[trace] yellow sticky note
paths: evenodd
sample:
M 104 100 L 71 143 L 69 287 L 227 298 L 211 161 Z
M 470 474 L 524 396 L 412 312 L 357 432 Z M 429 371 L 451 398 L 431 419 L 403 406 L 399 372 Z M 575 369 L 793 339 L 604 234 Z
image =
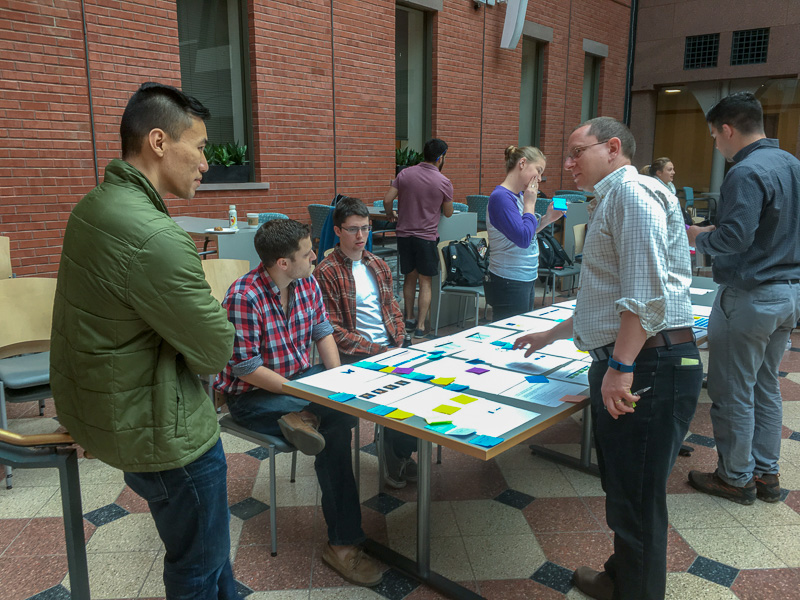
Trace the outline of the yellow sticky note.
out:
M 413 413 L 397 409 L 385 416 L 393 419 L 402 420 L 413 416 Z
M 699 364 L 699 360 L 698 359 L 686 358 L 682 358 L 681 361 L 681 366 L 694 366 Z
M 454 377 L 441 377 L 430 380 L 430 383 L 433 384 L 443 386 L 449 385 L 455 381 Z
M 392 373 L 395 369 L 395 367 L 391 366 L 387 366 L 387 367 L 380 369 L 380 372 L 388 373 Z
M 461 404 L 468 404 L 477 400 L 477 398 L 469 396 L 464 394 L 460 394 L 452 398 L 451 400 L 455 401 Z
M 460 410 L 460 408 L 442 404 L 432 410 L 435 412 L 451 415 Z

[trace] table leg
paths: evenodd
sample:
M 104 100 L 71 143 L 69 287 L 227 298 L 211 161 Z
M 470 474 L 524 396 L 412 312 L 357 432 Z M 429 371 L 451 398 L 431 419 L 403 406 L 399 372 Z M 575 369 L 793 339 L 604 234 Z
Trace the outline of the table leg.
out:
M 529 447 L 534 454 L 541 456 L 559 464 L 563 464 L 592 475 L 599 476 L 599 470 L 598 466 L 591 463 L 592 434 L 591 427 L 591 417 L 590 404 L 583 409 L 583 424 L 581 440 L 581 453 L 580 460 L 567 455 L 532 443 Z

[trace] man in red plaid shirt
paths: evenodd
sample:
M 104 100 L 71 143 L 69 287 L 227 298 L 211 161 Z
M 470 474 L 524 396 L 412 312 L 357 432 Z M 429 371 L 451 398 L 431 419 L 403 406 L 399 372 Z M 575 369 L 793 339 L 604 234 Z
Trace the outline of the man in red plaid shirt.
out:
M 351 363 L 385 351 L 389 348 L 403 346 L 405 327 L 402 313 L 393 292 L 391 271 L 384 261 L 365 249 L 370 227 L 368 207 L 359 199 L 344 197 L 337 203 L 333 213 L 334 232 L 341 240 L 330 255 L 320 263 L 316 273 L 333 330 L 333 335 L 345 362 Z M 416 438 L 387 428 L 384 432 L 384 441 L 381 454 L 385 462 L 386 483 L 395 488 L 405 487 L 407 481 L 417 481 L 417 465 L 410 456 L 416 449 Z
M 322 555 L 323 560 L 352 584 L 375 586 L 383 579 L 380 564 L 365 555 L 359 545 L 366 539 L 361 526 L 361 509 L 351 462 L 351 431 L 356 419 L 344 413 L 282 393 L 283 382 L 341 365 L 339 355 L 317 281 L 312 276 L 316 256 L 312 249 L 309 226 L 293 220 L 273 220 L 262 225 L 255 237 L 255 248 L 262 262 L 258 267 L 233 283 L 223 303 L 236 330 L 232 358 L 213 386 L 225 396 L 234 422 L 257 432 L 283 436 L 303 453 L 316 456 L 315 468 L 321 491 L 321 505 L 328 528 L 329 541 Z M 311 366 L 308 349 L 315 342 L 324 366 Z

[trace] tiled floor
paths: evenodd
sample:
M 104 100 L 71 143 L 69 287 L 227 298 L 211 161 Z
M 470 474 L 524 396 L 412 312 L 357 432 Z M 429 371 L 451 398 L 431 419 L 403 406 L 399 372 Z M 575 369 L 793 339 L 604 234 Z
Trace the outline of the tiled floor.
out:
M 604 518 L 604 500 L 598 479 L 531 455 L 527 442 L 486 463 L 444 448 L 442 464 L 432 467 L 432 568 L 491 599 L 529 599 L 584 598 L 570 583 L 571 571 L 582 564 L 599 568 L 612 549 L 612 540 Z M 668 599 L 800 599 L 800 355 L 800 331 L 782 362 L 784 419 L 781 478 L 785 501 L 771 505 L 760 502 L 748 507 L 696 493 L 685 483 L 689 469 L 712 470 L 716 459 L 709 415 L 709 399 L 704 389 L 688 440 L 696 447 L 691 457 L 679 457 L 669 483 L 670 533 Z M 319 505 L 319 494 L 310 457 L 298 456 L 298 481 L 289 483 L 289 455 L 278 456 L 278 557 L 269 556 L 268 463 L 262 450 L 238 438 L 223 437 L 228 457 L 234 572 L 249 600 L 356 600 L 372 598 L 427 600 L 440 596 L 395 571 L 388 571 L 384 582 L 374 591 L 352 587 L 322 563 L 320 556 L 326 532 Z M 145 503 L 125 486 L 120 472 L 93 460 L 82 460 L 80 465 L 92 599 L 162 598 L 161 568 L 163 552 Z M 0 597 L 6 600 L 57 600 L 70 598 L 56 471 L 16 470 L 14 490 L 0 489 Z M 367 534 L 413 556 L 416 507 L 415 485 L 376 498 L 377 465 L 372 444 L 372 426 L 362 421 L 361 449 L 363 518 Z M 11 429 L 21 432 L 55 431 L 58 427 L 51 401 L 43 418 L 32 404 L 10 405 Z M 577 455 L 581 421 L 578 415 L 532 438 L 538 443 Z

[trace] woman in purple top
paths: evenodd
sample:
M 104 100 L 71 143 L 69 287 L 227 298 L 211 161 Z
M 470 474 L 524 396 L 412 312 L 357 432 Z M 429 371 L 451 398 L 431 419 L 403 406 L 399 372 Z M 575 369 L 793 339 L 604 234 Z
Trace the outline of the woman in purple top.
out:
M 487 303 L 492 306 L 495 321 L 530 311 L 533 307 L 535 281 L 538 274 L 538 247 L 536 241 L 536 232 L 563 216 L 563 212 L 555 210 L 551 204 L 543 217 L 537 221 L 534 212 L 539 183 L 547 161 L 539 148 L 510 146 L 505 150 L 506 178 L 490 195 L 487 210 L 487 230 L 489 235 L 490 261 L 488 278 L 484 285 Z

